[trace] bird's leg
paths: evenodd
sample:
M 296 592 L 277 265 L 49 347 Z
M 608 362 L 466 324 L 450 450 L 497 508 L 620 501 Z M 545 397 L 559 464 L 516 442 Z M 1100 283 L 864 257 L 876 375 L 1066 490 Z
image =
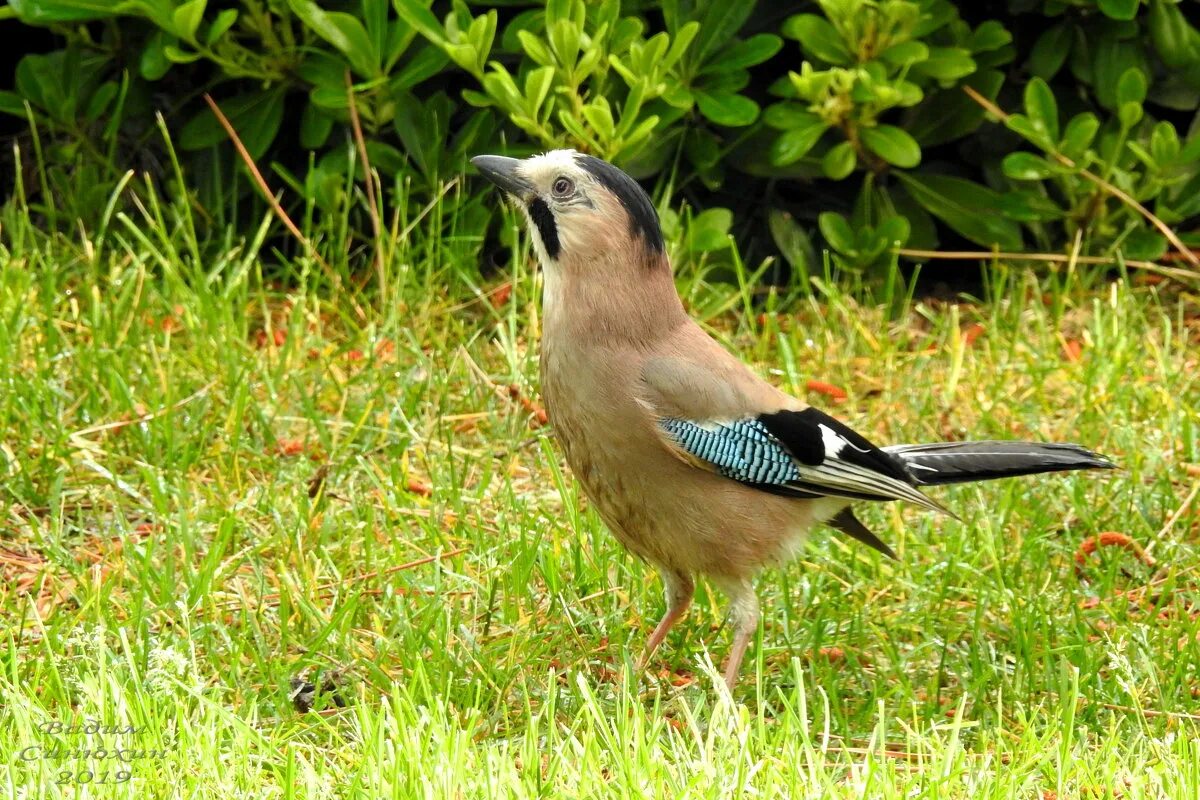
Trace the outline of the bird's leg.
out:
M 730 616 L 734 624 L 734 640 L 724 670 L 724 680 L 731 693 L 737 682 L 738 674 L 748 646 L 757 629 L 760 614 L 758 600 L 753 588 L 749 583 L 739 583 L 727 589 L 732 599 Z
M 673 626 L 685 613 L 691 604 L 694 594 L 694 582 L 688 574 L 664 569 L 661 573 L 664 582 L 667 607 L 665 613 L 649 638 L 637 665 L 638 672 L 644 671 L 651 657 Z

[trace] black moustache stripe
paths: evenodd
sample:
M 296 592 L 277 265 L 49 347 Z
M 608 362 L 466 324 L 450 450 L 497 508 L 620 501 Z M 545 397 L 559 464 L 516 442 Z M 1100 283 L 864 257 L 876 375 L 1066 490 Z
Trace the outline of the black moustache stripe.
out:
M 561 246 L 553 213 L 542 198 L 536 198 L 529 203 L 528 209 L 530 217 L 536 227 L 547 255 L 552 259 L 556 259 L 561 251 Z

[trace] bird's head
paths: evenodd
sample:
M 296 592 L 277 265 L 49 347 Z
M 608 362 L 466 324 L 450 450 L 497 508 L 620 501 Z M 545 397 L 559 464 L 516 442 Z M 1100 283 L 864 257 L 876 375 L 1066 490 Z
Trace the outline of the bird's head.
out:
M 638 183 L 621 170 L 600 159 L 571 150 L 556 150 L 521 160 L 497 155 L 481 155 L 470 159 L 483 175 L 509 195 L 525 214 L 539 259 L 548 273 L 587 268 L 603 263 L 630 259 L 646 264 L 665 263 L 663 239 L 657 213 L 651 200 Z

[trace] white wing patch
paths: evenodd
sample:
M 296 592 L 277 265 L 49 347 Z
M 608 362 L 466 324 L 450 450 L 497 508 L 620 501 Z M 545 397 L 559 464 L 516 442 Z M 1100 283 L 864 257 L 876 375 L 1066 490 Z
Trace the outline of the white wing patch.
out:
M 818 427 L 821 432 L 822 442 L 825 452 L 827 458 L 837 458 L 845 448 L 849 447 L 864 454 L 870 451 L 855 446 L 830 427 L 824 424 L 819 424 Z

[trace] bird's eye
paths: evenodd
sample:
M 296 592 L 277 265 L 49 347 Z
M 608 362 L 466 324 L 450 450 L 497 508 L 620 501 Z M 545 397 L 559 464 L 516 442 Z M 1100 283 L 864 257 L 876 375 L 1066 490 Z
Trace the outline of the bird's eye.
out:
M 565 197 L 573 193 L 574 189 L 574 183 L 568 177 L 558 177 L 555 181 L 552 187 L 553 194 L 557 197 Z

